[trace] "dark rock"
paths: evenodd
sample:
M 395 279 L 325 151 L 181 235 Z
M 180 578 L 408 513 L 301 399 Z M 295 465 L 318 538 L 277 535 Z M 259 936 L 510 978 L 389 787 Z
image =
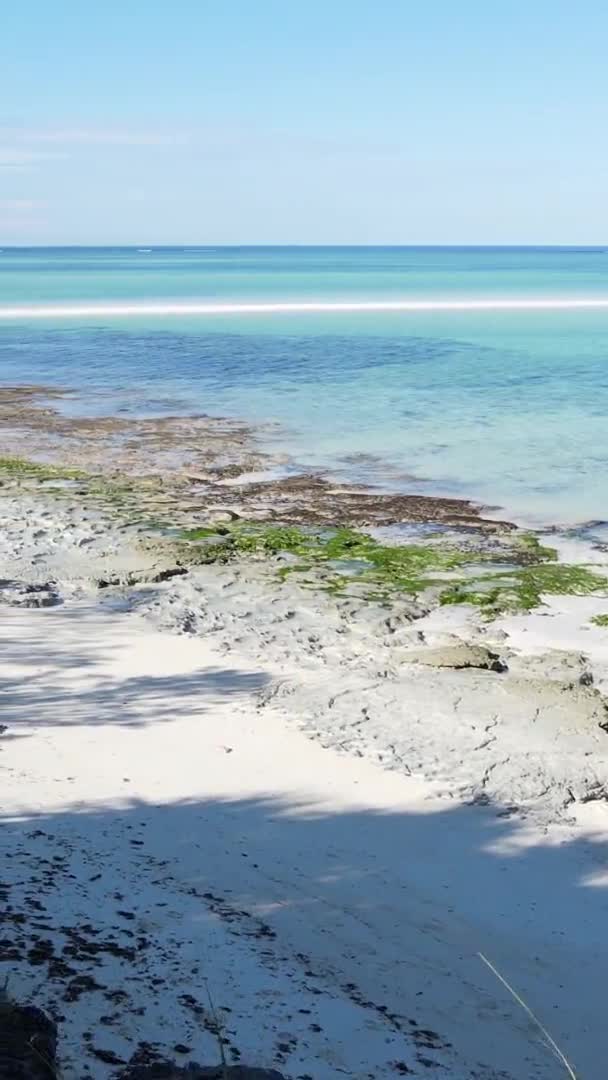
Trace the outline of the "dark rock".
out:
M 106 1064 L 122 1064 L 124 1059 L 122 1059 L 111 1049 L 92 1047 L 90 1052 L 98 1059 Z
M 194 1063 L 182 1067 L 170 1062 L 156 1062 L 151 1064 L 129 1066 L 118 1074 L 117 1080 L 287 1080 L 284 1076 L 275 1070 L 251 1067 L 245 1065 L 204 1067 Z
M 0 583 L 0 601 L 10 606 L 32 608 L 39 608 L 55 606 L 61 604 L 63 600 L 54 582 L 37 585 L 3 579 Z
M 188 569 L 180 566 L 173 567 L 169 567 L 160 571 L 152 578 L 152 582 L 156 583 L 160 583 L 164 581 L 169 580 L 177 576 L 183 576 L 188 573 Z
M 56 1051 L 57 1047 L 57 1025 L 39 1009 L 33 1006 L 21 1006 L 5 1000 L 0 1000 L 0 1080 L 50 1080 L 57 1075 Z

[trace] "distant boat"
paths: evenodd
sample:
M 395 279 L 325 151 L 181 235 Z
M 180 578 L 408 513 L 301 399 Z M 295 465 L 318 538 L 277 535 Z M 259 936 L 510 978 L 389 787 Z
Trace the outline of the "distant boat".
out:
M 137 249 L 138 253 L 151 253 L 152 249 L 146 248 L 139 248 L 141 249 Z

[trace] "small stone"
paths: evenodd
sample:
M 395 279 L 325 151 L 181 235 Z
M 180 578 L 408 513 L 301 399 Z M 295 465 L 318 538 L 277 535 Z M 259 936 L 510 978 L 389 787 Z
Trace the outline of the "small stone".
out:
M 209 509 L 206 514 L 207 520 L 213 523 L 227 523 L 239 520 L 240 515 L 235 512 L 236 511 L 225 509 Z
M 462 644 L 422 648 L 410 650 L 401 658 L 404 663 L 415 663 L 438 668 L 448 668 L 457 669 L 474 668 L 496 672 L 504 672 L 508 670 L 506 663 L 500 658 L 499 654 L 483 646 L 466 644 Z

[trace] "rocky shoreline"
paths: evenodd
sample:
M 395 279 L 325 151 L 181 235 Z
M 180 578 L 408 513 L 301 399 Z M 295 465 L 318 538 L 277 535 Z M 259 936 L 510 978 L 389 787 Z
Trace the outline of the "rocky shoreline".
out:
M 322 476 L 266 475 L 281 464 L 258 451 L 254 433 L 235 422 L 198 418 L 155 420 L 88 420 L 63 416 L 38 388 L 11 388 L 0 401 L 0 603 L 15 671 L 0 687 L 3 716 L 0 767 L 9 783 L 11 848 L 2 958 L 26 1000 L 46 971 L 42 1005 L 66 1023 L 71 1075 L 82 1054 L 91 1078 L 216 1075 L 194 1062 L 214 1059 L 209 1025 L 203 1055 L 188 995 L 209 1020 L 192 945 L 199 914 L 213 930 L 225 970 L 229 950 L 240 949 L 252 987 L 266 986 L 274 1039 L 263 1062 L 280 1070 L 250 1076 L 338 1078 L 350 1062 L 348 1044 L 372 1022 L 374 1050 L 356 1075 L 376 1077 L 417 1071 L 469 1080 L 471 1057 L 451 1049 L 461 1026 L 451 971 L 464 949 L 455 930 L 453 956 L 423 1010 L 416 986 L 385 974 L 393 945 L 387 936 L 384 973 L 373 990 L 329 971 L 341 946 L 339 929 L 327 968 L 324 919 L 317 926 L 320 953 L 295 947 L 299 890 L 306 890 L 309 917 L 335 878 L 334 846 L 356 856 L 339 829 L 318 867 L 301 873 L 319 842 L 309 819 L 297 863 L 288 870 L 290 846 L 274 849 L 275 813 L 263 801 L 300 758 L 306 777 L 291 791 L 290 817 L 306 806 L 308 777 L 328 772 L 318 805 L 331 804 L 333 779 L 349 792 L 369 783 L 380 808 L 385 791 L 413 804 L 420 829 L 454 809 L 486 825 L 578 841 L 592 814 L 605 814 L 608 799 L 608 559 L 600 542 L 583 549 L 580 563 L 559 535 L 538 536 L 492 520 L 467 503 L 348 488 Z M 238 902 L 210 878 L 240 879 L 233 850 L 220 839 L 229 821 L 199 789 L 201 775 L 220 805 L 243 801 L 261 769 L 253 811 L 260 819 L 260 835 L 236 821 L 240 861 L 259 846 L 248 888 Z M 242 1076 L 258 1032 L 248 996 L 230 991 L 227 1075 Z M 176 835 L 189 837 L 189 873 L 174 854 L 172 830 L 145 860 L 138 849 L 164 829 L 158 810 L 177 817 Z M 317 996 L 330 1009 L 347 1009 L 346 1030 L 355 1033 L 339 1044 L 314 1009 Z M 474 1059 L 484 1078 L 521 1075 L 512 1064 L 504 1071 L 487 1045 Z M 118 640 L 129 657 L 134 638 L 145 680 L 123 659 L 111 680 L 105 670 Z M 409 1021 L 381 1002 L 385 976 L 398 999 L 407 987 Z M 152 1037 L 167 986 L 173 1001 L 169 1035 Z M 160 667 L 170 652 L 172 666 L 162 693 L 146 666 Z M 268 884 L 285 872 L 291 898 L 284 908 Z M 407 881 L 393 887 L 396 919 L 407 909 Z M 64 920 L 54 878 L 70 898 L 74 926 Z M 199 860 L 214 849 L 206 887 L 199 885 Z M 95 923 L 98 881 L 103 883 L 104 925 Z M 451 1005 L 439 1008 L 445 1028 L 431 1023 L 441 994 Z M 190 1066 L 169 1066 L 183 1043 Z M 421 947 L 418 977 L 424 985 L 429 957 Z M 213 703 L 208 722 L 199 715 L 201 695 Z M 220 824 L 197 843 L 208 814 Z M 384 811 L 377 808 L 363 826 L 374 830 Z M 345 973 L 355 936 L 337 965 Z M 138 985 L 151 1018 L 141 1021 Z M 202 675 L 196 666 L 203 649 L 210 657 Z M 361 889 L 370 870 L 366 863 L 356 873 Z M 145 1061 L 136 1054 L 153 1044 L 155 1057 Z M 147 901 L 140 911 L 134 898 L 141 885 Z M 212 785 L 216 771 L 232 794 Z M 164 735 L 169 717 L 180 738 Z M 269 968 L 281 991 L 267 989 Z M 354 904 L 353 927 L 366 921 Z M 403 823 L 386 849 L 401 841 Z M 32 909 L 34 892 L 46 910 Z M 542 1061 L 532 1075 L 547 1078 Z M 76 1000 L 73 1013 L 58 1002 Z M 295 905 L 294 926 L 284 913 Z M 434 918 L 446 919 L 440 900 Z
M 282 681 L 260 702 L 264 709 L 287 699 L 302 728 L 312 737 L 354 753 L 372 754 L 386 767 L 418 772 L 445 785 L 445 793 L 474 801 L 492 799 L 520 808 L 542 803 L 552 816 L 578 800 L 605 798 L 608 791 L 608 706 L 603 623 L 608 613 L 608 559 L 596 543 L 592 563 L 565 563 L 545 540 L 508 523 L 483 519 L 480 510 L 462 502 L 343 488 L 320 476 L 291 476 L 258 481 L 247 470 L 271 465 L 255 448 L 255 435 L 237 422 L 200 417 L 157 420 L 67 418 L 42 399 L 48 388 L 26 387 L 0 391 L 0 428 L 4 427 L 6 451 L 29 446 L 27 459 L 7 452 L 0 460 L 0 603 L 21 607 L 48 607 L 92 596 L 103 607 L 146 615 L 154 624 L 177 633 L 213 635 L 227 656 L 236 640 L 255 664 L 263 657 L 294 658 L 315 680 Z M 525 649 L 527 625 L 541 617 L 558 620 L 565 602 L 576 649 Z M 460 713 L 476 716 L 465 737 Z M 332 686 L 336 677 L 344 684 L 337 704 Z M 398 702 L 408 699 L 407 725 Z
M 343 484 L 319 473 L 295 473 L 286 455 L 262 450 L 259 437 L 266 431 L 231 419 L 202 416 L 150 418 L 72 416 L 57 406 L 72 400 L 70 392 L 38 386 L 0 388 L 0 433 L 4 463 L 19 459 L 30 464 L 29 479 L 56 485 L 61 483 L 127 510 L 131 502 L 135 513 L 163 518 L 169 514 L 173 523 L 193 518 L 202 511 L 234 513 L 245 519 L 301 524 L 389 525 L 402 522 L 431 523 L 490 532 L 512 528 L 511 524 L 484 518 L 480 508 L 466 500 L 381 492 L 372 488 Z M 27 469 L 15 469 L 13 479 L 28 479 Z

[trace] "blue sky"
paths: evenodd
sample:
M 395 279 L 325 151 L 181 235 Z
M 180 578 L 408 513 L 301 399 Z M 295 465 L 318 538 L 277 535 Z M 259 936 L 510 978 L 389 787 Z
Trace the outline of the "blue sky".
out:
M 105 0 L 23 0 L 3 6 L 0 51 L 0 243 L 608 243 L 608 76 L 607 72 L 608 10 L 603 2 L 563 0 L 495 3 L 480 0 Z

